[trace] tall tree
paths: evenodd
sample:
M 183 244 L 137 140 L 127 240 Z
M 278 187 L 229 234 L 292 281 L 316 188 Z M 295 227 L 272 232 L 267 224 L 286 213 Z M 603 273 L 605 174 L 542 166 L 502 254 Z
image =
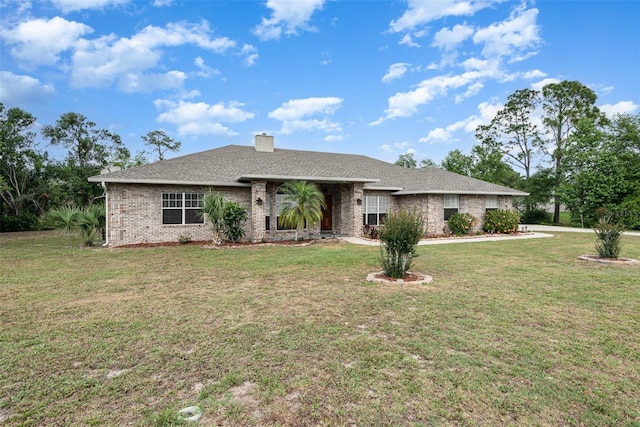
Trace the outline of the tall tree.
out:
M 545 85 L 542 91 L 543 123 L 549 135 L 545 145 L 547 153 L 551 155 L 554 163 L 555 185 L 556 192 L 563 183 L 565 154 L 572 142 L 571 136 L 575 129 L 578 122 L 582 119 L 587 119 L 597 124 L 607 121 L 595 105 L 597 97 L 594 91 L 577 81 L 564 81 Z M 554 209 L 554 223 L 559 223 L 560 207 L 560 201 L 556 197 Z
M 414 157 L 413 153 L 409 152 L 399 156 L 399 158 L 393 163 L 395 164 L 402 167 L 412 169 L 416 169 L 417 165 L 417 162 Z
M 522 177 L 508 164 L 503 161 L 503 153 L 496 149 L 482 144 L 473 146 L 471 153 L 472 164 L 471 169 L 471 177 L 493 183 L 510 187 L 518 187 Z
M 296 227 L 295 239 L 298 240 L 298 232 L 304 229 L 306 224 L 308 228 L 322 221 L 322 209 L 326 209 L 326 205 L 324 196 L 317 186 L 311 183 L 304 181 L 289 181 L 280 186 L 279 191 L 285 195 L 282 201 L 282 210 L 279 216 L 279 220 L 283 226 Z
M 27 208 L 37 215 L 44 211 L 46 199 L 43 195 L 44 168 L 47 158 L 46 154 L 38 151 L 34 142 L 35 134 L 31 129 L 37 119 L 29 113 L 17 108 L 5 109 L 4 105 L 0 102 L 0 177 L 3 184 L 0 188 L 0 196 L 2 201 L 9 209 L 8 213 L 13 216 L 21 216 Z
M 157 156 L 158 161 L 164 160 L 164 156 L 167 151 L 177 152 L 181 146 L 181 142 L 175 140 L 170 137 L 162 130 L 154 130 L 141 137 L 145 144 L 150 147 Z
M 541 145 L 541 141 L 538 128 L 532 121 L 532 115 L 540 102 L 539 92 L 529 89 L 522 89 L 516 91 L 508 97 L 506 105 L 498 112 L 489 125 L 480 125 L 476 130 L 476 137 L 481 143 L 494 150 L 498 150 L 511 165 L 524 169 L 526 179 L 530 177 L 533 156 Z
M 57 121 L 55 125 L 47 125 L 42 128 L 42 135 L 50 140 L 52 145 L 63 145 L 67 150 L 67 156 L 64 164 L 57 164 L 52 171 L 59 183 L 57 195 L 57 203 L 71 203 L 83 206 L 91 204 L 95 198 L 100 197 L 102 190 L 98 185 L 87 183 L 87 178 L 100 172 L 102 168 L 121 156 L 127 157 L 128 150 L 124 147 L 119 136 L 104 129 L 99 129 L 96 124 L 81 114 L 71 112 L 63 114 Z
M 578 223 L 582 226 L 594 226 L 597 220 L 596 210 L 603 207 L 615 212 L 628 192 L 629 183 L 626 179 L 625 166 L 621 159 L 610 147 L 610 143 L 603 130 L 599 128 L 589 119 L 582 119 L 576 123 L 574 131 L 571 137 L 572 143 L 566 148 L 564 166 L 564 180 L 557 193 L 561 201 L 567 206 L 572 216 L 572 222 Z
M 463 154 L 461 150 L 456 149 L 449 152 L 445 157 L 442 162 L 442 168 L 448 171 L 460 174 L 460 175 L 471 176 L 473 167 L 473 157 Z

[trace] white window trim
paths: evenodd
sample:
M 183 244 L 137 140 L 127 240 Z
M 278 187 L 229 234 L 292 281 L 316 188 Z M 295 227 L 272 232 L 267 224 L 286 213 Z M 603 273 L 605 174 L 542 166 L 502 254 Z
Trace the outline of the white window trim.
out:
M 499 200 L 498 196 L 494 196 L 489 195 L 485 196 L 485 210 L 495 209 L 499 209 Z M 489 201 L 493 202 L 495 203 L 489 203 L 491 202 Z
M 204 215 L 199 222 L 192 222 L 186 223 L 186 211 L 196 209 L 200 210 L 203 206 L 204 202 L 204 193 L 198 192 L 163 192 L 161 195 L 161 222 L 163 226 L 192 225 L 196 225 L 205 224 Z M 164 223 L 164 211 L 181 209 L 181 223 Z M 179 195 L 181 197 L 174 199 L 179 206 L 165 206 L 165 201 L 169 202 L 170 199 L 165 200 L 165 195 L 169 195 L 171 194 Z M 195 201 L 197 206 L 187 206 L 188 203 L 192 203 L 194 199 L 187 200 L 187 194 L 192 195 L 197 195 Z
M 364 195 L 363 218 L 363 225 L 375 225 L 380 226 L 383 219 L 389 212 L 390 203 L 390 199 L 388 195 Z M 377 224 L 369 224 L 368 218 L 371 214 L 376 215 L 376 220 Z

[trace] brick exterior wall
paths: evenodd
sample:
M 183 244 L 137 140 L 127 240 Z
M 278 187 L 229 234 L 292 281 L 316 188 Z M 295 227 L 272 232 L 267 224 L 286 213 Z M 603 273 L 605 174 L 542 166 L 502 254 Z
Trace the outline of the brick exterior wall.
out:
M 177 242 L 181 235 L 188 235 L 194 241 L 212 240 L 211 224 L 206 219 L 204 224 L 162 225 L 162 192 L 209 192 L 209 187 L 193 186 L 151 185 L 110 183 L 108 187 L 107 210 L 107 239 L 110 246 L 145 243 Z M 431 194 L 391 196 L 391 192 L 377 191 L 364 191 L 362 183 L 330 184 L 318 185 L 322 192 L 333 197 L 332 230 L 322 231 L 336 235 L 360 236 L 362 231 L 364 201 L 365 195 L 389 195 L 390 211 L 416 209 L 425 219 L 425 234 L 438 235 L 445 233 L 444 208 L 444 196 L 440 194 Z M 276 222 L 276 192 L 281 183 L 261 181 L 254 181 L 251 187 L 216 187 L 213 191 L 220 193 L 224 198 L 247 207 L 248 219 L 245 224 L 245 240 L 255 241 L 274 241 L 292 239 L 295 235 L 295 230 L 278 230 Z M 459 195 L 459 213 L 469 212 L 481 221 L 473 231 L 481 230 L 485 212 L 485 197 L 476 195 Z M 512 196 L 500 196 L 498 200 L 499 209 L 512 210 Z M 320 223 L 310 230 L 309 238 L 317 238 L 321 236 Z M 266 230 L 267 202 L 270 210 L 270 230 Z M 263 200 L 262 206 L 255 203 L 258 198 Z M 362 201 L 361 205 L 356 204 L 358 199 Z
M 130 244 L 147 243 L 177 242 L 180 235 L 188 235 L 193 241 L 208 240 L 212 239 L 211 224 L 206 219 L 204 224 L 168 225 L 162 225 L 162 192 L 201 192 L 207 194 L 209 187 L 158 185 L 124 184 L 110 183 L 108 187 L 107 210 L 107 240 L 110 246 L 118 246 Z M 221 187 L 214 190 L 221 193 L 225 199 L 234 201 L 248 207 L 248 217 L 252 219 L 250 202 L 251 192 L 250 188 Z M 251 239 L 252 230 L 248 220 L 244 227 L 247 232 L 247 238 Z

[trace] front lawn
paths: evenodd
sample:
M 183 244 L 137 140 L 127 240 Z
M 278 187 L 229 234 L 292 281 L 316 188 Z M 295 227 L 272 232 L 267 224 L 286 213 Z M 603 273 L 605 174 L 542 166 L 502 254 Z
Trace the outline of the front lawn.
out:
M 47 233 L 0 237 L 0 424 L 9 425 L 174 425 L 179 409 L 197 404 L 204 412 L 200 425 L 534 425 L 636 426 L 640 424 L 640 267 L 611 266 L 577 260 L 578 255 L 595 253 L 593 234 L 567 233 L 544 239 L 420 246 L 415 270 L 433 276 L 434 282 L 425 286 L 371 284 L 365 281 L 367 273 L 378 270 L 378 248 L 326 241 L 305 247 L 267 247 L 218 250 L 195 246 L 124 249 L 82 248 L 79 239 Z M 640 259 L 640 237 L 624 236 L 622 256 Z

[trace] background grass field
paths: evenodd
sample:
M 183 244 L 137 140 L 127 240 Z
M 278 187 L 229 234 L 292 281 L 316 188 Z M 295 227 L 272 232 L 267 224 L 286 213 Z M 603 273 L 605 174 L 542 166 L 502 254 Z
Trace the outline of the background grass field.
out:
M 77 238 L 48 233 L 0 235 L 0 419 L 7 425 L 177 425 L 177 410 L 197 404 L 204 412 L 200 425 L 532 425 L 640 426 L 640 267 L 608 266 L 576 260 L 576 256 L 594 252 L 594 235 L 568 233 L 545 239 L 421 246 L 414 270 L 434 276 L 434 282 L 426 286 L 372 284 L 365 281 L 367 273 L 378 270 L 378 248 L 323 241 L 307 247 L 264 247 L 223 250 L 192 246 L 127 249 L 82 249 Z M 640 259 L 640 237 L 624 236 L 622 256 Z

